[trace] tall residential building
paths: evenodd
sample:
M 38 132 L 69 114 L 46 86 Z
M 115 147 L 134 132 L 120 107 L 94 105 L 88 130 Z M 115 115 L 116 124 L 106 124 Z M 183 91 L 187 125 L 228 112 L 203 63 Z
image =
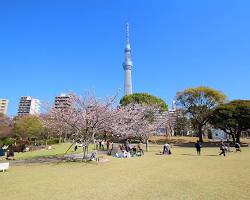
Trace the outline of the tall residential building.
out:
M 40 114 L 40 100 L 38 99 L 33 99 L 32 97 L 28 96 L 24 96 L 20 98 L 18 110 L 18 116 L 31 115 L 36 115 Z
M 133 65 L 131 55 L 131 49 L 129 37 L 129 25 L 127 22 L 126 27 L 126 43 L 124 51 L 125 55 L 125 59 L 123 63 L 124 75 L 124 95 L 128 95 L 132 94 L 132 69 Z
M 0 113 L 6 115 L 7 113 L 8 104 L 8 100 L 6 99 L 0 99 Z
M 72 98 L 70 94 L 61 94 L 60 96 L 56 96 L 55 99 L 54 103 L 55 109 L 68 109 L 72 107 Z

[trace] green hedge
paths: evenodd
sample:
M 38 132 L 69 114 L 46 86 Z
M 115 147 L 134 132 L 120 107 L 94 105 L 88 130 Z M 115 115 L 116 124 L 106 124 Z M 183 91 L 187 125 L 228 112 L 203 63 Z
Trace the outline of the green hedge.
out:
M 1 146 L 13 144 L 14 143 L 14 139 L 10 138 L 1 138 L 0 140 L 0 144 Z

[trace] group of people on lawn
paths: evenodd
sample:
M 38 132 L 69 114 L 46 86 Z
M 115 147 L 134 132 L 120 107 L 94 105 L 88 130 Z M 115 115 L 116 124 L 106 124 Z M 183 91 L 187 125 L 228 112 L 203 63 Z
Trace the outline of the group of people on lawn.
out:
M 141 144 L 136 145 L 132 145 L 129 140 L 127 140 L 122 144 L 118 146 L 117 150 L 119 150 L 119 152 L 112 152 L 115 151 L 113 142 L 108 140 L 107 141 L 98 139 L 100 140 L 95 140 L 95 147 L 96 151 L 91 155 L 94 159 L 95 158 L 97 153 L 97 150 L 103 150 L 101 151 L 107 150 L 107 154 L 109 155 L 113 155 L 114 157 L 121 158 L 127 158 L 144 155 L 143 148 L 142 150 Z
M 132 145 L 129 140 L 126 140 L 124 144 L 119 145 L 119 149 L 121 153 L 115 153 L 114 157 L 121 158 L 128 158 L 133 157 L 140 156 L 144 155 L 144 152 L 142 148 L 140 143 L 136 145 Z
M 225 157 L 227 152 L 233 152 L 230 149 L 230 145 L 228 140 L 225 144 L 222 140 L 219 145 L 220 152 L 219 155 L 224 155 Z M 198 140 L 195 144 L 196 152 L 197 150 L 197 155 L 200 155 L 201 151 L 202 145 Z M 235 147 L 236 152 L 240 151 L 241 153 L 241 147 L 239 143 L 235 143 L 234 147 Z

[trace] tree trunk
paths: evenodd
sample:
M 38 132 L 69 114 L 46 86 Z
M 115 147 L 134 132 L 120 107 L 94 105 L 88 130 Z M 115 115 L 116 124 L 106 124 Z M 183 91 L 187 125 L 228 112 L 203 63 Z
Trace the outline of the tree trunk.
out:
M 65 153 L 64 154 L 64 155 L 67 154 L 67 153 L 71 148 L 74 144 L 75 143 L 72 143 Z
M 104 141 L 107 141 L 107 135 L 108 134 L 104 133 Z
M 146 152 L 148 152 L 148 139 L 146 139 Z
M 82 159 L 83 161 L 86 157 L 86 153 L 87 149 L 85 145 L 83 148 L 84 156 L 83 154 L 83 159 Z
M 199 142 L 203 143 L 203 139 L 202 130 L 202 126 L 199 125 L 198 130 Z
M 67 132 L 65 132 L 64 138 L 64 142 L 67 142 Z
M 239 143 L 240 143 L 240 140 L 241 132 L 242 131 L 238 130 L 236 136 L 236 142 Z
M 235 142 L 235 135 L 233 134 L 231 135 L 233 140 L 233 144 L 235 144 L 236 140 Z

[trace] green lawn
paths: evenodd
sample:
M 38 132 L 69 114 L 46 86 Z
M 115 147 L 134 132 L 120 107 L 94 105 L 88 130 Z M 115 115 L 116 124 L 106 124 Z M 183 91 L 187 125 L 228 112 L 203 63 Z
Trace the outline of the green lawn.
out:
M 69 162 L 56 164 L 30 164 L 18 166 L 12 166 L 7 173 L 0 173 L 0 200 L 16 199 L 20 200 L 35 199 L 43 200 L 51 199 L 55 200 L 80 199 L 102 200 L 109 199 L 126 200 L 137 199 L 151 200 L 184 199 L 195 199 L 199 200 L 208 199 L 218 200 L 225 199 L 250 199 L 250 148 L 243 148 L 243 153 L 231 153 L 225 157 L 218 156 L 218 148 L 203 148 L 201 157 L 196 156 L 193 148 L 174 148 L 172 156 L 160 156 L 155 154 L 161 150 L 160 145 L 150 148 L 151 151 L 141 158 L 121 159 L 111 158 L 110 162 L 103 164 L 91 164 Z M 67 145 L 56 146 L 55 152 L 63 152 L 60 149 Z M 26 157 L 24 153 L 22 158 Z M 50 155 L 54 152 L 50 151 Z M 34 152 L 29 154 L 36 154 Z
M 60 143 L 62 144 L 52 145 L 53 148 L 50 150 L 43 150 L 33 151 L 22 153 L 15 153 L 15 159 L 19 160 L 26 159 L 33 159 L 41 157 L 57 156 L 61 156 L 65 154 L 65 153 L 71 145 L 71 143 Z M 82 148 L 78 148 L 76 152 L 74 150 L 74 144 L 69 151 L 66 153 L 70 154 L 74 153 L 78 153 L 82 152 Z

